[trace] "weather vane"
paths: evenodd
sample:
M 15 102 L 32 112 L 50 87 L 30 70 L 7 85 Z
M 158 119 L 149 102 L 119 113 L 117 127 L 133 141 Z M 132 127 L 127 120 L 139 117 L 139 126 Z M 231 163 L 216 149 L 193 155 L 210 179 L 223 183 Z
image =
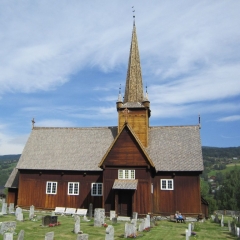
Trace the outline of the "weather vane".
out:
M 133 14 L 134 26 L 135 24 L 135 11 L 134 6 L 132 6 L 132 10 Z

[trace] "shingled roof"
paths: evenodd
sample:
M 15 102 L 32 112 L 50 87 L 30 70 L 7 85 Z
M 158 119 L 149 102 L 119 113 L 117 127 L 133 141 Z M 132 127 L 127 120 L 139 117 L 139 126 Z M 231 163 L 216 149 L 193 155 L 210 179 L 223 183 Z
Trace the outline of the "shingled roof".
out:
M 17 169 L 33 169 L 56 170 L 68 170 L 101 171 L 98 164 L 113 141 L 117 134 L 117 127 L 87 128 L 39 128 L 35 127 L 32 131 L 17 165 Z
M 157 171 L 203 171 L 203 164 L 201 143 L 199 126 L 197 125 L 195 126 L 191 126 L 151 127 L 149 130 L 149 146 L 147 149 L 147 151 L 154 164 Z
M 17 165 L 18 169 L 66 170 L 89 171 L 101 171 L 98 165 L 117 135 L 117 127 L 87 128 L 39 128 L 35 127 L 32 131 Z M 149 146 L 145 150 L 154 164 L 157 171 L 203 171 L 203 165 L 199 126 L 180 126 L 175 127 L 149 127 Z

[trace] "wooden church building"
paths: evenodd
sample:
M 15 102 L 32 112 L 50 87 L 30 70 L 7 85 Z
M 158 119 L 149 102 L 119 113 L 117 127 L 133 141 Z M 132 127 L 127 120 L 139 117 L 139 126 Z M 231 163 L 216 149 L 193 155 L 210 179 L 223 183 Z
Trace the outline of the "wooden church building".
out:
M 196 216 L 202 212 L 202 203 L 200 191 L 200 175 L 203 170 L 203 164 L 199 125 L 179 126 L 149 126 L 149 119 L 151 115 L 150 102 L 146 93 L 144 97 L 139 53 L 135 23 L 133 27 L 124 98 L 123 101 L 120 93 L 116 105 L 116 114 L 118 114 L 118 125 L 114 127 L 95 127 L 85 128 L 33 127 L 31 133 L 17 165 L 10 176 L 5 186 L 8 190 L 8 203 L 13 202 L 22 207 L 28 207 L 32 205 L 40 209 L 54 209 L 58 207 L 87 208 L 91 202 L 94 208 L 105 208 L 107 216 L 111 210 L 115 210 L 118 216 L 131 216 L 133 212 L 137 212 L 140 216 L 150 213 L 154 215 L 170 215 L 179 210 L 182 214 Z

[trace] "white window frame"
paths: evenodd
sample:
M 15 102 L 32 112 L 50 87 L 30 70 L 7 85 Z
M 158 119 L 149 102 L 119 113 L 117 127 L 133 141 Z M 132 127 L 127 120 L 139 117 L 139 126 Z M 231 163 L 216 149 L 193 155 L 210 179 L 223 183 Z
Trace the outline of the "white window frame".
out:
M 119 169 L 118 172 L 118 179 L 135 179 L 135 170 L 131 169 L 132 170 L 128 169 Z
M 56 195 L 57 193 L 57 182 L 49 181 L 47 181 L 46 186 L 46 194 L 52 194 Z
M 68 195 L 79 195 L 79 182 L 68 182 Z M 75 191 L 76 190 L 78 191 Z
M 174 183 L 173 179 L 161 179 L 161 190 L 174 190 Z
M 103 183 L 92 183 L 91 186 L 91 196 L 102 196 L 103 194 Z

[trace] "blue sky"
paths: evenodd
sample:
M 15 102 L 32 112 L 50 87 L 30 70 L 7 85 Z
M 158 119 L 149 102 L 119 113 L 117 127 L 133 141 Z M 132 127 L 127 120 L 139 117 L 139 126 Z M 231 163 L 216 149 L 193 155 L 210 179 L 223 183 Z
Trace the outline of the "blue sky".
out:
M 201 138 L 203 146 L 231 147 L 240 146 L 240 23 L 240 1 L 231 0 L 205 1 L 180 0 L 176 1 L 146 1 L 140 0 L 124 1 L 118 0 L 66 1 L 60 0 L 22 1 L 2 0 L 0 11 L 0 155 L 21 153 L 31 131 L 31 118 L 35 118 L 35 126 L 64 127 L 117 126 L 117 117 L 116 104 L 120 83 L 124 92 L 133 21 L 131 6 L 135 7 L 136 23 L 144 86 L 148 85 L 148 94 L 151 105 L 152 114 L 149 125 L 156 126 L 187 125 L 198 124 L 198 114 L 201 114 Z

